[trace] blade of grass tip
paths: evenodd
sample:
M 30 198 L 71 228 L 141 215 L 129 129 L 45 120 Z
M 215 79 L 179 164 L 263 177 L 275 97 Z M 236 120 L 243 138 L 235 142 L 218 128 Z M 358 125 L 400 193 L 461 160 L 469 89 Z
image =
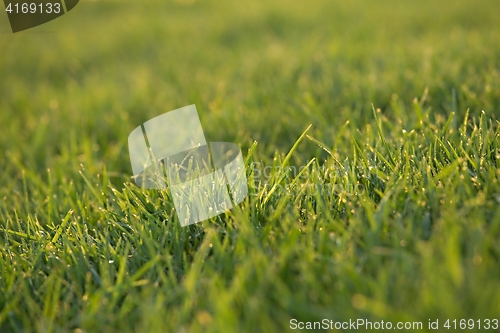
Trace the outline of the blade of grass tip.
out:
M 104 201 L 102 197 L 99 192 L 95 189 L 93 184 L 90 181 L 84 174 L 81 169 L 79 172 L 82 177 L 87 185 L 88 185 L 91 191 L 91 192 L 98 201 L 102 204 Z M 83 166 L 82 167 L 83 169 Z
M 22 171 L 22 177 L 23 191 L 25 203 L 26 206 L 28 206 L 29 202 L 28 188 L 26 178 L 26 173 L 24 169 Z
M 333 151 L 337 151 L 336 150 L 338 143 L 339 145 L 340 139 L 350 123 L 350 122 L 348 119 L 342 127 L 341 127 L 339 131 L 335 142 L 333 147 Z
M 450 175 L 454 172 L 459 170 L 461 163 L 463 163 L 462 159 L 457 159 L 452 163 L 441 169 L 439 172 L 434 178 L 437 181 L 442 180 L 446 180 L 451 178 Z
M 387 152 L 389 159 L 392 164 L 392 167 L 394 167 L 396 163 L 392 157 L 392 154 L 388 144 L 386 142 L 384 134 L 383 134 L 381 122 L 377 114 L 377 110 L 375 109 L 373 104 L 372 103 L 372 108 L 373 114 L 375 118 L 376 123 L 378 132 L 382 142 Z
M 355 137 L 351 133 L 351 140 L 353 144 L 355 151 L 357 151 L 363 163 L 368 170 L 370 168 L 370 164 L 367 158 L 365 153 L 361 148 Z
M 303 174 L 308 170 L 309 166 L 316 161 L 316 158 L 312 158 L 302 169 L 296 176 L 292 181 L 290 184 L 290 187 L 293 187 L 298 181 L 302 175 Z
M 74 209 L 70 209 L 62 221 L 61 225 L 58 228 L 56 233 L 51 241 L 52 243 L 56 243 L 69 221 L 74 211 L 72 210 Z
M 456 112 L 452 112 L 449 117 L 444 126 L 442 130 L 442 134 L 443 138 L 445 136 L 454 117 L 455 113 Z
M 328 153 L 336 163 L 340 166 L 342 166 L 342 164 L 335 156 L 326 146 L 327 145 L 322 142 L 309 135 L 306 135 L 306 137 L 317 145 L 322 149 Z
M 479 121 L 479 151 L 480 149 L 481 162 L 480 164 L 481 166 L 485 155 L 485 149 L 486 147 L 485 142 L 487 142 L 487 137 L 488 129 L 486 117 L 486 112 L 482 109 Z
M 257 146 L 257 141 L 254 141 L 252 145 L 249 149 L 246 157 L 244 163 L 248 177 L 248 193 L 250 198 L 254 197 L 256 193 L 255 176 L 253 167 L 254 165 L 254 156 L 255 150 Z
M 310 124 L 296 141 L 290 150 L 281 164 L 282 169 L 286 166 L 290 159 L 293 153 L 296 149 L 298 145 L 306 135 L 307 131 L 312 127 L 312 124 Z M 267 195 L 262 202 L 262 206 L 266 204 L 278 187 L 279 185 L 286 175 L 286 171 L 280 178 L 273 186 L 270 190 Z
M 257 147 L 258 143 L 257 141 L 254 141 L 249 149 L 246 157 L 244 163 L 244 165 L 248 165 L 248 162 L 252 159 L 253 161 L 253 156 Z
M 418 99 L 416 98 L 413 100 L 413 104 L 415 112 L 416 112 L 420 127 L 421 126 L 423 126 L 423 113 L 421 107 L 422 106 L 418 103 Z
M 54 199 L 53 193 L 53 189 L 51 173 L 50 167 L 48 170 L 47 168 L 48 178 L 48 191 L 49 189 L 48 198 L 47 215 L 47 219 L 50 220 L 52 219 L 53 209 L 53 197 Z
M 427 99 L 429 95 L 429 89 L 427 86 L 424 90 L 424 91 L 420 99 L 419 104 L 419 105 L 423 106 Z
M 394 166 L 385 158 L 383 154 L 376 149 L 370 146 L 368 148 L 379 157 L 381 161 L 385 163 L 392 172 L 394 170 Z
M 467 109 L 465 115 L 460 132 L 460 148 L 463 148 L 466 140 L 467 126 L 469 114 L 469 110 L 471 109 Z
M 298 145 L 306 135 L 306 134 L 308 131 L 312 126 L 312 124 L 310 124 L 304 131 L 301 135 L 296 141 L 288 153 L 283 161 L 281 166 L 284 167 L 289 161 L 290 160 L 293 153 L 296 149 L 298 146 Z
M 449 151 L 444 143 L 439 137 L 435 136 L 435 138 L 439 143 L 441 146 L 441 147 L 445 152 L 447 156 L 450 161 L 452 160 L 452 157 L 450 151 Z
M 465 156 L 472 166 L 475 172 L 478 168 L 476 163 L 467 152 L 464 148 L 460 147 L 461 153 L 462 151 L 463 156 Z
M 106 167 L 104 167 L 103 172 L 102 187 L 103 189 L 102 194 L 105 199 L 107 196 L 108 182 L 108 178 L 107 171 Z
M 454 157 L 456 158 L 454 159 L 459 159 L 459 156 L 453 145 L 450 141 L 447 141 L 447 143 L 452 152 Z
M 22 238 L 30 240 L 37 241 L 38 239 L 34 237 L 24 233 L 15 231 L 2 228 L 1 227 L 0 231 L 14 235 L 18 236 Z

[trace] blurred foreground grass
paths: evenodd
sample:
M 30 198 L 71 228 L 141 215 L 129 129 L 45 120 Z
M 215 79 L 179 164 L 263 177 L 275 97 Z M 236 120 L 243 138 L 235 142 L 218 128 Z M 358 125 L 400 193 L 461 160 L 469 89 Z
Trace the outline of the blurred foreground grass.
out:
M 82 1 L 72 12 L 48 24 L 14 35 L 10 33 L 6 16 L 0 13 L 0 331 L 166 332 L 171 331 L 254 332 L 287 330 L 292 317 L 304 322 L 326 318 L 338 321 L 361 318 L 389 321 L 422 321 L 426 329 L 428 319 L 500 319 L 500 162 L 499 117 L 500 93 L 500 3 L 496 1 L 348 1 L 193 1 Z M 246 157 L 251 194 L 241 206 L 218 218 L 181 229 L 168 192 L 144 191 L 133 186 L 126 139 L 132 129 L 155 115 L 196 103 L 208 141 L 239 142 Z M 256 179 L 255 166 L 276 166 L 267 179 Z M 285 156 L 308 125 L 313 124 L 286 162 Z M 287 166 L 308 166 L 304 175 L 286 173 Z

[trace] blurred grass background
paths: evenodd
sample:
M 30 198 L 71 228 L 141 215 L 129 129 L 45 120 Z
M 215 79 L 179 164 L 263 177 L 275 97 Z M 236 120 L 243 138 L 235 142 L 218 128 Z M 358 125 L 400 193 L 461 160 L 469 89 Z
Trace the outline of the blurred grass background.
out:
M 16 154 L 30 167 L 42 171 L 56 161 L 63 149 L 71 150 L 68 163 L 79 164 L 72 156 L 83 154 L 82 147 L 100 149 L 92 155 L 111 170 L 129 173 L 124 137 L 138 124 L 154 116 L 190 103 L 197 104 L 203 122 L 210 140 L 226 140 L 240 142 L 244 145 L 254 140 L 264 143 L 261 147 L 268 154 L 273 154 L 276 148 L 287 149 L 308 124 L 313 124 L 313 130 L 328 144 L 334 143 L 339 127 L 348 120 L 360 129 L 371 119 L 371 103 L 387 111 L 387 117 L 396 120 L 413 116 L 404 108 L 429 88 L 428 106 L 445 119 L 452 110 L 462 115 L 468 107 L 475 114 L 484 109 L 492 112 L 500 97 L 498 61 L 499 47 L 498 1 L 413 2 L 407 1 L 387 1 L 383 3 L 326 1 L 259 2 L 169 1 L 82 1 L 76 12 L 37 28 L 15 35 L 9 34 L 6 16 L 2 15 L 1 56 L 1 120 L 5 137 L 23 138 L 24 149 L 12 149 L 12 140 L 1 140 L 1 148 Z M 89 166 L 100 170 L 103 166 L 92 161 Z
M 433 271 L 443 263 L 432 257 L 438 243 L 417 251 L 417 234 L 413 253 L 392 252 L 383 260 L 352 261 L 348 269 L 338 268 L 321 256 L 313 244 L 307 243 L 303 258 L 296 258 L 298 266 L 266 274 L 267 261 L 276 248 L 276 261 L 289 257 L 278 250 L 291 250 L 284 223 L 293 223 L 312 212 L 304 205 L 305 214 L 289 211 L 266 238 L 244 269 L 251 275 L 251 266 L 258 267 L 255 279 L 231 278 L 237 264 L 222 250 L 220 267 L 225 278 L 216 279 L 191 260 L 201 250 L 196 242 L 189 248 L 173 245 L 180 253 L 173 262 L 178 279 L 173 286 L 146 283 L 143 292 L 119 290 L 120 298 L 112 307 L 100 302 L 108 290 L 84 274 L 88 270 L 75 262 L 83 277 L 74 279 L 63 274 L 63 259 L 59 270 L 51 271 L 51 261 L 42 261 L 46 240 L 13 240 L 6 229 L 27 234 L 24 223 L 37 221 L 35 229 L 51 233 L 71 208 L 84 228 L 91 230 L 103 219 L 126 209 L 104 204 L 105 215 L 79 172 L 84 168 L 88 176 L 101 179 L 105 169 L 112 188 L 123 194 L 131 174 L 126 138 L 133 128 L 156 115 L 190 104 L 196 103 L 208 141 L 239 142 L 245 154 L 255 140 L 259 143 L 252 158 L 267 165 L 286 153 L 309 124 L 313 124 L 308 134 L 325 144 L 341 162 L 360 157 L 351 141 L 377 141 L 376 125 L 371 106 L 378 108 L 388 144 L 397 146 L 406 140 L 403 131 L 423 127 L 431 132 L 450 128 L 452 147 L 456 144 L 467 109 L 473 125 L 491 134 L 491 147 L 496 147 L 500 96 L 500 2 L 492 0 L 417 1 L 297 1 L 223 1 L 199 0 L 149 1 L 83 1 L 67 15 L 34 29 L 12 35 L 6 15 L 0 14 L 0 214 L 3 232 L 0 326 L 6 331 L 86 329 L 90 332 L 128 328 L 161 331 L 165 320 L 168 330 L 284 330 L 292 315 L 308 319 L 321 315 L 343 319 L 359 315 L 363 304 L 370 306 L 369 317 L 422 319 L 432 314 L 498 314 L 498 272 L 499 251 L 483 248 L 491 266 L 469 282 L 489 287 L 484 295 L 465 282 L 438 295 L 426 283 L 446 284 L 444 280 L 398 277 L 398 272 Z M 494 161 L 484 182 L 490 184 L 486 197 L 477 201 L 479 225 L 499 216 L 493 193 L 500 193 Z M 48 271 L 32 285 L 16 289 L 5 280 L 10 273 L 13 282 L 23 277 L 20 261 L 8 262 L 9 252 L 32 254 L 25 259 L 28 265 Z M 332 158 L 313 141 L 304 140 L 293 154 L 291 164 L 304 165 L 313 157 L 331 164 Z M 83 286 L 73 296 L 53 302 L 60 313 L 50 313 L 51 287 L 39 297 L 32 291 L 50 285 L 51 277 L 67 289 L 73 284 Z M 158 233 L 172 231 L 187 238 L 194 229 L 199 243 L 208 239 L 201 226 L 180 230 L 167 218 Z M 228 232 L 244 250 L 256 245 L 240 239 L 259 232 L 235 223 Z M 213 290 L 193 292 L 180 277 L 194 270 L 193 279 L 206 279 Z M 96 237 L 103 236 L 101 246 L 117 246 L 121 231 L 106 233 L 97 226 Z M 356 235 L 373 232 L 359 228 L 346 235 L 345 251 L 355 251 Z M 104 260 L 100 250 L 72 249 L 65 243 L 58 249 L 64 253 L 95 251 L 95 257 Z M 431 144 L 417 133 L 411 151 L 426 149 Z M 130 274 L 154 257 L 145 254 L 127 269 Z M 475 191 L 457 192 L 459 200 L 483 198 Z M 442 261 L 453 260 L 461 256 L 453 243 Z M 406 210 L 400 220 L 419 225 L 421 220 Z M 204 309 L 210 301 L 217 301 L 218 292 L 227 296 L 216 309 Z M 229 286 L 242 292 L 234 299 L 221 291 Z M 498 243 L 498 233 L 483 232 L 489 244 Z M 479 303 L 478 310 L 454 308 L 458 298 L 463 306 Z M 424 124 L 414 105 L 416 97 L 427 117 Z M 200 297 L 200 310 L 186 300 L 191 297 Z M 93 309 L 80 299 L 86 295 L 96 303 Z M 460 212 L 450 207 L 450 219 L 460 219 Z M 374 193 L 376 208 L 384 193 Z M 93 267 L 92 261 L 84 253 L 80 259 Z M 229 214 L 224 219 L 237 222 L 240 217 Z M 257 224 L 272 223 L 263 214 Z M 307 274 L 329 271 L 332 277 Z M 159 272 L 164 267 L 154 261 L 151 265 Z M 399 289 L 389 290 L 393 279 Z M 460 178 L 453 179 L 453 186 L 460 186 Z M 269 201 L 268 206 L 275 207 L 279 201 Z M 121 312 L 119 303 L 130 306 Z M 478 121 L 484 109 L 484 124 Z M 329 295 L 334 290 L 342 296 Z

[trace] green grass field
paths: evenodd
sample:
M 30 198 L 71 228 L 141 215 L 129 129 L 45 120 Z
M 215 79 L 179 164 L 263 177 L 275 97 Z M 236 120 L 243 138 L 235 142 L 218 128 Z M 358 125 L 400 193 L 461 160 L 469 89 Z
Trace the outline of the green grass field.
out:
M 499 0 L 395 1 L 260 0 L 228 1 L 200 0 L 152 1 L 82 1 L 70 14 L 26 32 L 12 34 L 5 14 L 0 12 L 0 332 L 292 332 L 290 321 L 353 320 L 423 323 L 423 329 L 405 330 L 411 332 L 428 331 L 428 320 L 438 320 L 442 332 L 446 319 L 473 319 L 475 324 L 464 332 L 483 331 L 489 318 L 491 333 L 500 317 L 500 6 Z M 196 104 L 208 141 L 228 141 L 240 144 L 245 158 L 250 194 L 242 204 L 219 217 L 181 229 L 169 191 L 143 190 L 134 185 L 126 140 L 134 127 L 160 114 L 190 104 Z

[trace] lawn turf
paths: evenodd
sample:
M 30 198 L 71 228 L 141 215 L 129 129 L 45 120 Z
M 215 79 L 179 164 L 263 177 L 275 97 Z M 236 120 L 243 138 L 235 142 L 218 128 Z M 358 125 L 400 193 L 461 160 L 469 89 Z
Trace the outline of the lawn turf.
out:
M 500 19 L 500 2 L 494 0 L 416 1 L 280 1 L 150 0 L 146 1 L 82 1 L 70 13 L 47 24 L 18 34 L 11 34 L 6 15 L 0 16 L 0 332 L 281 332 L 290 330 L 290 320 L 307 321 L 368 319 L 372 321 L 422 322 L 425 331 L 429 320 L 439 319 L 442 328 L 447 319 L 500 319 Z M 196 103 L 208 141 L 230 141 L 242 146 L 249 183 L 249 197 L 238 207 L 211 220 L 180 228 L 169 191 L 142 190 L 133 183 L 127 144 L 128 134 L 141 123 L 164 112 Z

